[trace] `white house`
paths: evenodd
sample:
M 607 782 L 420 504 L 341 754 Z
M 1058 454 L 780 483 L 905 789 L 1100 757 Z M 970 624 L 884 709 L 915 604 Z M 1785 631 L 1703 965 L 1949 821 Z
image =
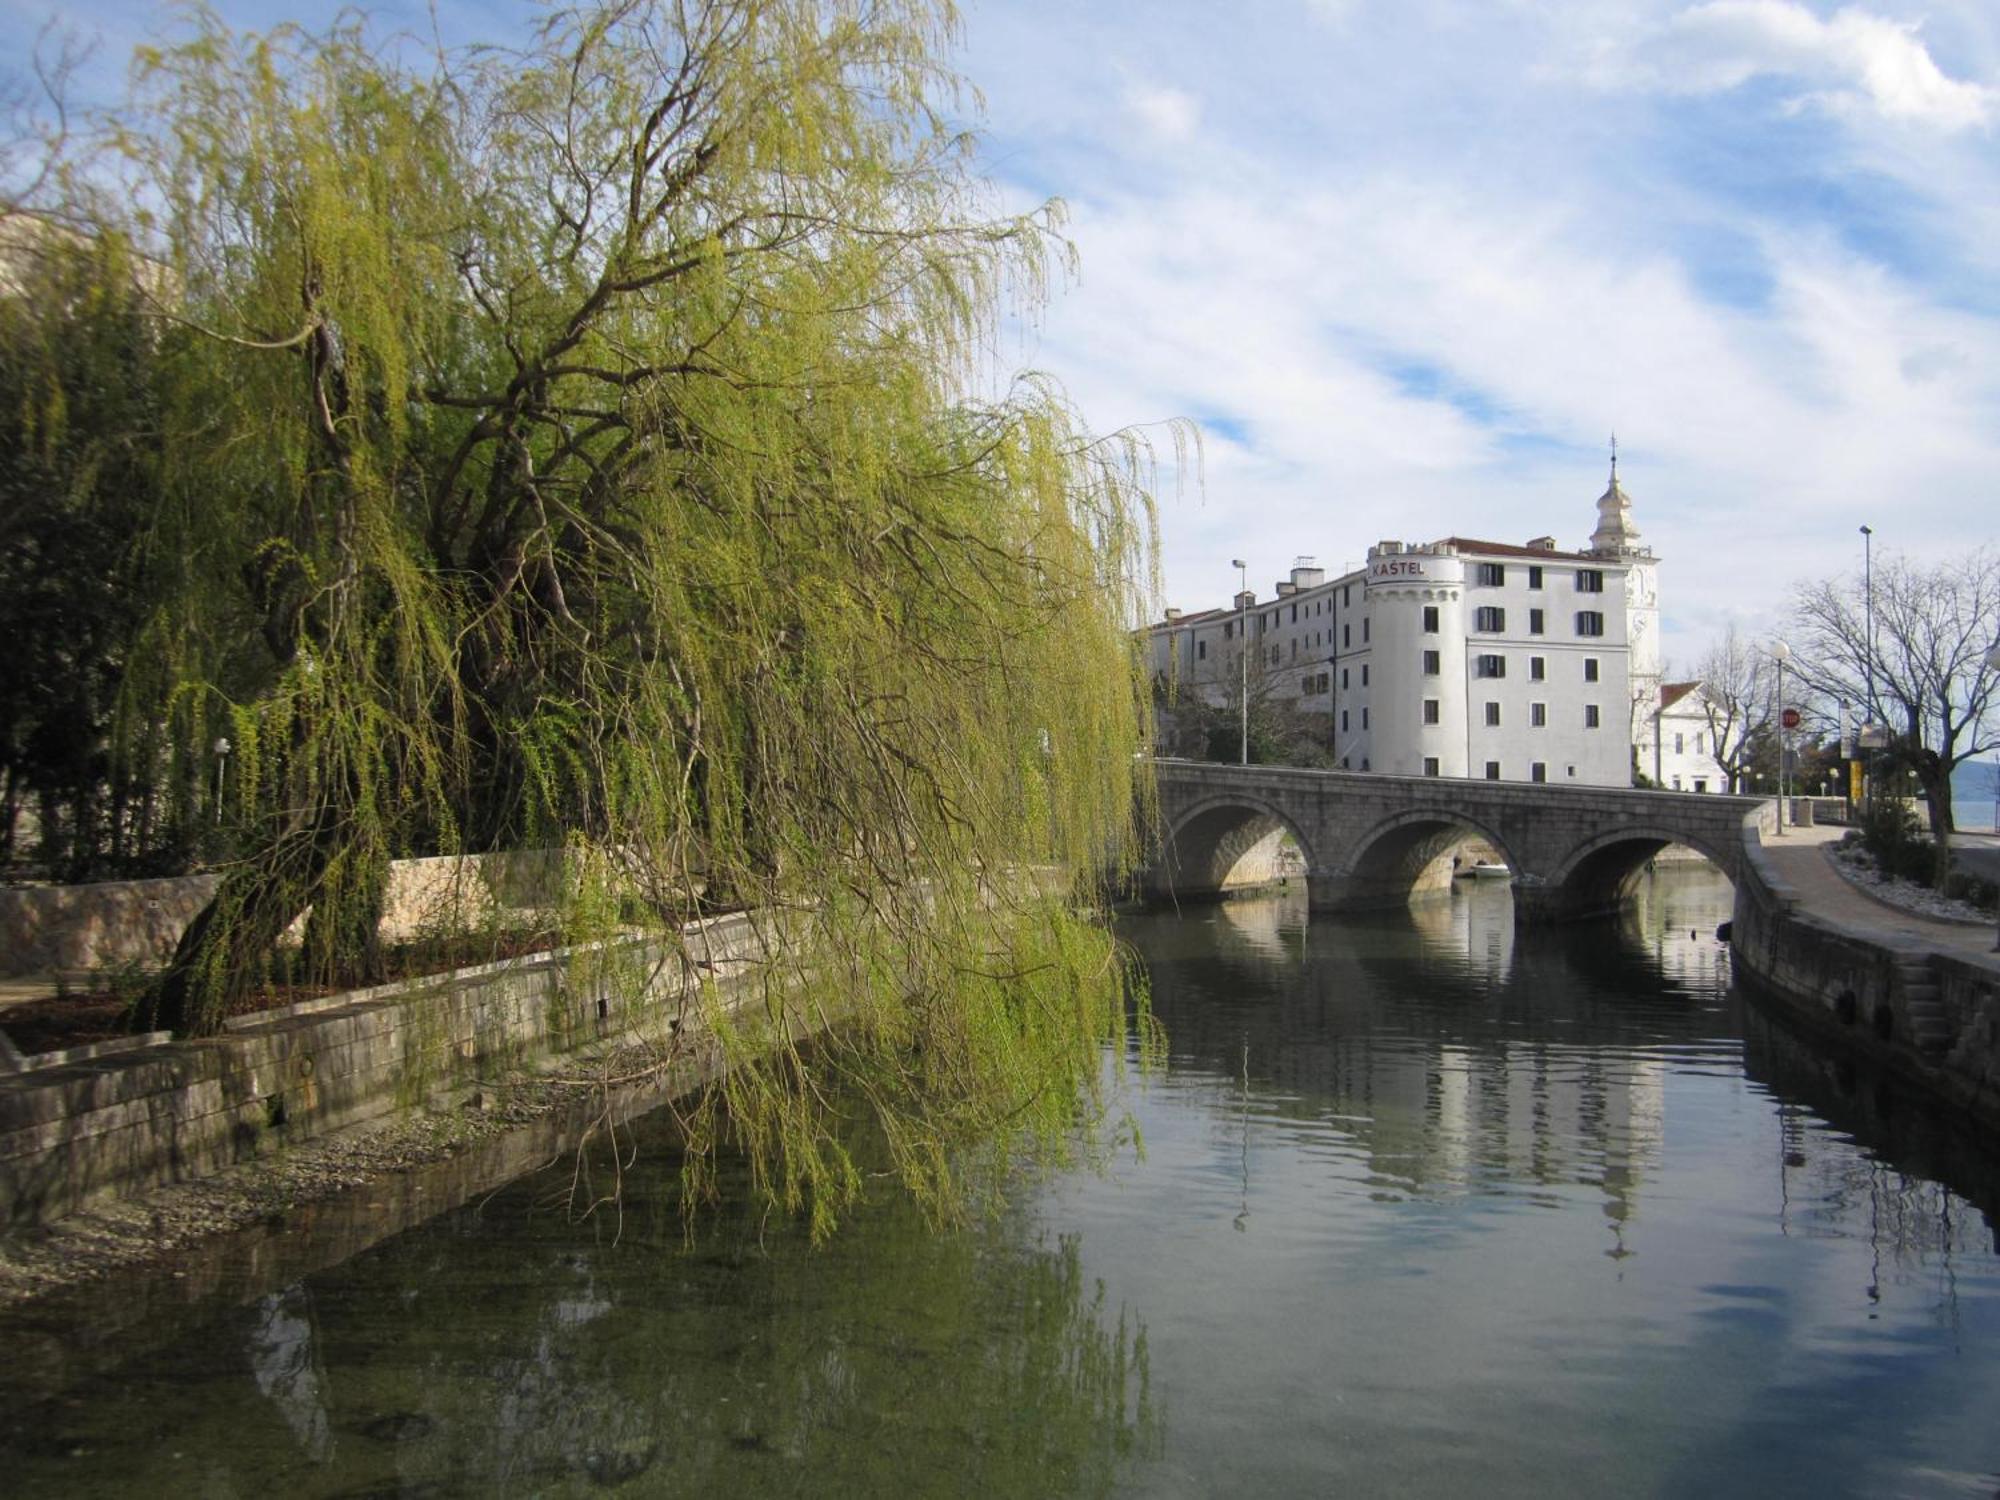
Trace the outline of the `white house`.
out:
M 1728 792 L 1729 776 L 1715 754 L 1717 730 L 1700 682 L 1662 683 L 1656 711 L 1641 728 L 1638 753 L 1639 768 L 1662 789 L 1701 792 Z

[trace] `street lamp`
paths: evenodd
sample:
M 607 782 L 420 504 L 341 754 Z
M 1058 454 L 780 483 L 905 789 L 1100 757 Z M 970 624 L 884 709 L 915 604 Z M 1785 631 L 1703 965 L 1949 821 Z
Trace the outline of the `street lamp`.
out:
M 227 737 L 219 736 L 214 743 L 213 749 L 217 759 L 216 776 L 215 820 L 219 825 L 222 820 L 226 759 L 232 748 L 231 744 Z
M 1876 721 L 1873 669 L 1874 665 L 1874 618 L 1872 596 L 1872 527 L 1864 524 L 1859 529 L 1864 541 L 1864 590 L 1865 610 L 1864 667 L 1866 686 L 1865 719 L 1867 726 L 1873 726 Z
M 1237 601 L 1239 612 L 1240 710 L 1241 735 L 1240 748 L 1240 764 L 1248 766 L 1247 670 L 1249 645 L 1248 616 L 1247 562 L 1236 558 L 1231 564 L 1239 569 L 1239 589 Z
M 1790 726 L 1786 721 L 1788 713 L 1785 698 L 1785 666 L 1793 654 L 1789 645 L 1780 639 L 1771 646 L 1771 654 L 1777 665 L 1777 695 L 1781 734 L 1778 817 L 1777 835 L 1784 837 L 1787 818 L 1787 764 L 1790 752 Z

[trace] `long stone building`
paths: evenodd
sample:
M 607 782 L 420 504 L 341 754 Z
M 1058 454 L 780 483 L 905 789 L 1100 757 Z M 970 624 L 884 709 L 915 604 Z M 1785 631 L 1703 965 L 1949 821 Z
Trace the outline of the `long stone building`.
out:
M 1264 602 L 1245 590 L 1229 609 L 1187 614 L 1172 609 L 1146 632 L 1151 670 L 1216 706 L 1234 705 L 1244 688 L 1324 719 L 1333 763 L 1353 771 L 1606 786 L 1631 785 L 1636 767 L 1650 772 L 1662 695 L 1658 559 L 1641 541 L 1614 459 L 1587 547 L 1568 551 L 1548 535 L 1517 544 L 1453 536 L 1420 545 L 1387 539 L 1368 549 L 1366 566 L 1333 579 L 1304 559 Z

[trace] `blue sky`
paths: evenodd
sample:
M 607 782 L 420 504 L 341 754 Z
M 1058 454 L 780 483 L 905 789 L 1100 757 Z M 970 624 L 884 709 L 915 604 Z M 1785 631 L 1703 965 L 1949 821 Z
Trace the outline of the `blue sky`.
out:
M 1878 548 L 1937 558 L 2000 537 L 2000 8 L 1988 0 L 1701 0 L 1243 0 L 1243 4 L 979 0 L 966 6 L 961 68 L 985 95 L 986 167 L 1009 202 L 1065 198 L 1081 273 L 1002 357 L 1054 373 L 1098 429 L 1192 415 L 1205 425 L 1204 484 L 1162 507 L 1164 602 L 1195 609 L 1227 600 L 1241 555 L 1262 595 L 1301 553 L 1339 569 L 1383 537 L 1585 538 L 1614 429 L 1639 528 L 1662 555 L 1668 653 L 1684 667 L 1731 617 L 1756 633 L 1774 629 L 1795 580 L 1859 567 L 1859 525 L 1873 524 Z M 66 16 L 120 58 L 161 13 L 147 5 L 80 0 Z M 0 0 L 0 42 L 18 59 L 49 8 Z M 230 0 L 231 21 L 325 20 L 332 8 Z M 469 39 L 513 9 L 447 5 L 442 24 Z

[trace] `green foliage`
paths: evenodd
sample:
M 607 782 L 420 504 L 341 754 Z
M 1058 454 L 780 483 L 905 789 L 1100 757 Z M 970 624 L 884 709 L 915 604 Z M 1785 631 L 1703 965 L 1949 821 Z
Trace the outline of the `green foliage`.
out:
M 959 86 L 939 61 L 956 19 L 931 1 L 720 0 L 554 11 L 525 44 L 409 67 L 375 50 L 358 21 L 239 37 L 199 10 L 182 44 L 145 54 L 119 139 L 162 261 L 159 479 L 136 544 L 163 582 L 148 598 L 145 732 L 228 724 L 237 752 L 227 817 L 240 854 L 152 998 L 148 1019 L 199 1035 L 246 1001 L 287 925 L 309 907 L 304 965 L 322 983 L 372 978 L 387 862 L 406 853 L 562 848 L 567 933 L 578 940 L 667 922 L 697 900 L 769 911 L 785 936 L 757 1006 L 706 1008 L 704 1029 L 741 1063 L 696 1126 L 748 1142 L 773 1196 L 826 1222 L 856 1187 L 820 1100 L 829 1070 L 858 1086 L 884 1122 L 903 1179 L 946 1210 L 961 1142 L 991 1132 L 1049 1144 L 1071 1126 L 1101 1043 L 1124 1033 L 1131 978 L 1088 911 L 1101 873 L 1128 857 L 1145 702 L 1130 636 L 1152 549 L 1143 441 L 1093 438 L 1045 378 L 994 390 L 983 356 L 1003 314 L 1066 256 L 1057 209 L 996 216 L 952 119 Z M 800 1052 L 786 1008 L 825 989 L 837 1040 Z

